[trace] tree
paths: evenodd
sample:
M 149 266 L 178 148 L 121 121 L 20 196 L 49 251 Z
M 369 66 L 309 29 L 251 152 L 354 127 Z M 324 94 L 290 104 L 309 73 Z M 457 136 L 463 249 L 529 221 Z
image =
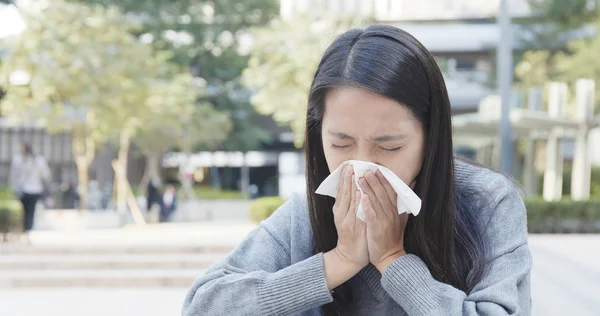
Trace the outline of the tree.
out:
M 594 21 L 600 17 L 600 1 L 596 0 L 571 0 L 567 1 L 561 0 L 529 0 L 528 2 L 531 8 L 541 16 L 541 21 L 561 27 L 563 29 L 573 29 Z
M 187 153 L 191 152 L 197 144 L 202 144 L 209 146 L 215 146 L 224 141 L 231 129 L 231 122 L 226 114 L 215 110 L 210 103 L 197 101 L 205 91 L 205 82 L 198 78 L 194 78 L 189 74 L 181 74 L 170 80 L 160 80 L 155 82 L 148 103 L 149 110 L 143 124 L 134 140 L 136 144 L 146 157 L 146 169 L 137 195 L 145 196 L 145 190 L 151 178 L 159 175 L 160 157 L 170 149 L 177 147 Z M 187 182 L 183 181 L 188 191 Z
M 296 145 L 300 146 L 303 142 L 308 95 L 313 76 L 321 55 L 328 43 L 332 41 L 335 36 L 352 27 L 365 25 L 367 21 L 358 19 L 336 19 L 332 18 L 322 19 L 314 17 L 302 17 L 292 20 L 274 20 L 268 27 L 255 29 L 253 33 L 254 42 L 248 67 L 243 71 L 243 81 L 250 88 L 256 91 L 251 100 L 258 112 L 265 115 L 272 115 L 275 121 L 284 125 L 289 125 L 295 134 Z
M 550 52 L 545 50 L 540 50 L 536 51 L 529 51 L 525 52 L 520 62 L 515 68 L 515 74 L 519 80 L 518 84 L 525 90 L 535 87 L 543 87 L 554 75 L 552 68 L 551 57 Z
M 228 113 L 233 125 L 231 133 L 226 141 L 221 145 L 222 149 L 247 151 L 258 148 L 262 142 L 269 140 L 269 136 L 264 129 L 251 122 L 246 118 L 254 116 L 256 112 L 249 102 L 249 97 L 239 97 L 248 95 L 239 81 L 241 73 L 247 64 L 248 58 L 245 48 L 248 37 L 248 28 L 263 25 L 274 18 L 279 14 L 278 0 L 191 0 L 179 1 L 157 0 L 144 1 L 140 0 L 77 0 L 86 3 L 97 3 L 108 6 L 114 5 L 119 7 L 126 13 L 140 21 L 142 26 L 136 33 L 141 39 L 150 43 L 157 49 L 168 49 L 174 51 L 172 61 L 192 69 L 193 74 L 207 80 L 207 89 L 211 92 L 206 101 L 211 103 L 216 110 Z M 209 149 L 200 143 L 197 149 Z
M 547 28 L 544 34 L 554 34 L 554 42 L 563 35 L 566 40 L 563 46 L 555 47 L 542 40 L 537 39 L 540 44 L 536 48 L 544 48 L 524 53 L 522 61 L 516 66 L 516 74 L 522 86 L 526 88 L 538 86 L 543 87 L 547 82 L 557 80 L 574 84 L 576 80 L 583 78 L 593 79 L 600 83 L 600 66 L 596 61 L 596 56 L 600 46 L 600 38 L 596 35 L 600 28 L 600 1 L 591 2 L 586 0 L 563 1 L 557 0 L 539 0 L 531 2 L 541 17 L 542 25 Z M 596 94 L 597 102 L 600 101 L 600 89 Z
M 94 157 L 97 146 L 113 137 L 120 131 L 127 132 L 132 123 L 122 118 L 136 111 L 147 89 L 145 85 L 146 69 L 152 62 L 152 48 L 144 45 L 130 34 L 136 26 L 116 9 L 74 4 L 62 1 L 55 1 L 44 7 L 30 6 L 18 8 L 27 25 L 26 31 L 10 40 L 0 70 L 0 84 L 7 93 L 1 105 L 4 113 L 16 115 L 24 120 L 36 120 L 45 124 L 50 132 L 70 132 L 72 136 L 72 150 L 78 170 L 82 207 L 87 207 L 88 169 Z

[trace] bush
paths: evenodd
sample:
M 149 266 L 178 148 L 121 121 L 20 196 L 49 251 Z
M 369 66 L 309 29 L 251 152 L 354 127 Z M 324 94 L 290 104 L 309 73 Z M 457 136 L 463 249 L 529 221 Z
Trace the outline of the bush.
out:
M 22 208 L 21 203 L 17 200 L 0 200 L 0 234 L 4 235 L 10 232 L 17 231 L 21 230 L 22 224 Z
M 526 200 L 527 213 L 528 215 L 528 228 L 530 232 L 535 233 L 600 233 L 600 199 L 593 199 L 585 201 L 580 201 L 564 200 L 553 202 L 548 202 L 538 198 Z
M 246 199 L 246 198 L 241 191 L 233 190 L 226 190 L 216 189 L 209 186 L 195 186 L 194 191 L 198 199 Z
M 268 218 L 271 214 L 279 208 L 285 201 L 282 197 L 260 197 L 251 202 L 249 215 L 251 220 L 256 223 Z
M 12 200 L 18 200 L 17 196 L 15 196 L 9 186 L 1 186 L 0 189 L 0 203 L 1 201 Z

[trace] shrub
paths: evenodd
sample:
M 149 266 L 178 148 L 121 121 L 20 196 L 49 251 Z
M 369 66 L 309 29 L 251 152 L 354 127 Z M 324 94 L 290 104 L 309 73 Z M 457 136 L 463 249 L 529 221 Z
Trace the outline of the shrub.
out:
M 544 201 L 539 198 L 527 199 L 526 203 L 528 218 L 528 227 L 530 232 L 537 233 L 564 233 L 568 232 L 577 233 L 596 233 L 600 232 L 600 199 L 592 199 L 585 201 L 576 201 L 565 199 L 560 201 L 550 202 Z
M 0 200 L 0 234 L 4 235 L 10 232 L 20 230 L 22 226 L 22 206 L 18 200 Z
M 197 198 L 202 199 L 246 199 L 242 192 L 238 190 L 226 190 L 216 189 L 209 186 L 194 186 L 194 190 Z
M 18 199 L 13 193 L 11 189 L 7 186 L 0 186 L 0 203 L 1 201 L 12 200 L 18 200 Z
M 253 222 L 258 223 L 263 220 L 266 219 L 282 205 L 286 201 L 280 197 L 262 197 L 256 199 L 251 202 L 249 214 L 250 218 Z

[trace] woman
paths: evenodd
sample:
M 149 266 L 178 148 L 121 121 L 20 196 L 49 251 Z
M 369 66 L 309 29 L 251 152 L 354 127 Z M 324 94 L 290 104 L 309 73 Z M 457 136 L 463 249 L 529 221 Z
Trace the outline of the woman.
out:
M 316 72 L 310 91 L 306 125 L 307 196 L 292 198 L 256 229 L 226 258 L 212 267 L 193 284 L 184 304 L 183 315 L 424 315 L 529 315 L 531 255 L 527 245 L 526 214 L 522 199 L 510 180 L 498 173 L 454 159 L 452 148 L 451 109 L 442 75 L 433 58 L 419 42 L 407 33 L 389 26 L 372 26 L 362 30 L 351 30 L 338 37 L 325 52 Z M 413 188 L 422 200 L 421 213 L 417 216 L 398 215 L 395 208 L 396 195 L 379 173 L 366 173 L 359 183 L 365 194 L 358 193 L 352 177 L 352 169 L 347 167 L 336 199 L 314 194 L 319 184 L 344 161 L 352 159 L 370 161 L 387 167 Z M 356 219 L 356 207 L 362 201 L 367 223 Z
M 49 182 L 51 177 L 49 168 L 44 157 L 39 155 L 34 155 L 30 144 L 23 144 L 21 150 L 21 155 L 13 160 L 11 168 L 10 182 L 14 192 L 20 199 L 23 207 L 23 222 L 24 238 L 26 242 L 29 242 L 28 235 L 33 226 L 35 210 L 37 203 L 40 198 L 46 191 L 46 186 Z

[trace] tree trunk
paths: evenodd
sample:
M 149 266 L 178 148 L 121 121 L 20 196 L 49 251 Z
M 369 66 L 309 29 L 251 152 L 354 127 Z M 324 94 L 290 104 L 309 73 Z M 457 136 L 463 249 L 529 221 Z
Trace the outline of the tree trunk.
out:
M 159 177 L 160 173 L 160 154 L 156 153 L 150 153 L 146 155 L 146 164 L 144 174 L 140 182 L 137 194 L 139 196 L 146 196 L 148 186 L 151 180 L 155 177 Z
M 78 184 L 79 201 L 80 201 L 79 205 L 79 209 L 88 209 L 88 200 L 87 196 L 88 192 L 89 172 L 89 166 L 90 164 L 84 156 L 76 156 L 75 159 L 77 168 Z
M 179 169 L 179 178 L 185 193 L 188 199 L 193 200 L 197 199 L 196 195 L 193 189 L 193 186 L 192 179 L 185 173 L 190 170 L 186 170 L 187 165 L 189 161 L 189 155 L 190 154 L 186 153 L 186 158 L 182 164 Z
M 86 132 L 84 127 L 72 129 L 72 150 L 77 168 L 78 178 L 78 190 L 80 203 L 79 204 L 79 209 L 88 209 L 88 192 L 89 172 L 89 168 L 95 154 L 95 145 L 94 141 Z
M 120 137 L 119 148 L 117 160 L 118 162 L 118 167 L 121 168 L 123 177 L 117 180 L 117 210 L 120 212 L 125 212 L 127 208 L 127 186 L 128 182 L 127 178 L 128 158 L 129 151 L 130 147 L 130 143 L 131 139 L 129 130 L 126 128 L 121 132 Z

